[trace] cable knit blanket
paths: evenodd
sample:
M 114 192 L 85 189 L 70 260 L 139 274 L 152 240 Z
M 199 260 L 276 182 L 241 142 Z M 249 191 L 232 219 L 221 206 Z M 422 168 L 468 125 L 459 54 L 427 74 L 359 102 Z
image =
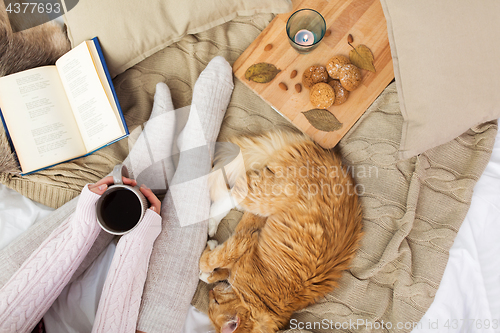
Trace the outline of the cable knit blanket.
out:
M 447 262 L 448 252 L 469 207 L 473 188 L 489 159 L 497 129 L 495 121 L 480 125 L 452 141 L 409 160 L 400 161 L 396 160 L 401 131 L 402 118 L 394 85 L 390 85 L 340 143 L 337 147 L 357 182 L 364 211 L 364 241 L 351 269 L 344 276 L 338 289 L 316 304 L 294 315 L 287 332 L 318 332 L 327 324 L 329 332 L 334 330 L 358 332 L 384 330 L 406 332 L 411 330 L 409 323 L 417 323 L 432 302 Z M 151 111 L 156 82 L 163 81 L 170 87 L 175 107 L 179 108 L 190 104 L 193 86 L 201 71 L 214 56 L 221 55 L 232 64 L 271 20 L 273 15 L 258 14 L 251 17 L 241 17 L 202 33 L 187 36 L 177 43 L 153 55 L 115 78 L 114 84 L 130 130 L 142 125 L 148 118 Z M 128 154 L 128 141 L 123 140 L 89 156 L 25 177 L 0 174 L 0 181 L 28 197 L 52 207 L 58 207 L 78 195 L 85 183 L 96 181 L 105 175 Z M 236 79 L 233 95 L 219 137 L 220 142 L 234 135 L 264 132 L 278 126 L 297 130 Z M 241 213 L 232 210 L 220 226 L 217 237 L 220 242 L 227 238 L 241 217 Z M 192 303 L 201 310 L 206 312 L 208 301 L 207 285 L 200 284 Z
M 418 322 L 433 301 L 448 259 L 448 252 L 468 210 L 474 186 L 488 162 L 497 130 L 496 121 L 485 123 L 470 130 L 454 140 L 411 159 L 398 161 L 397 156 L 403 119 L 400 112 L 396 86 L 392 82 L 336 147 L 342 156 L 347 169 L 355 178 L 364 213 L 364 240 L 350 271 L 346 272 L 338 288 L 324 299 L 294 315 L 286 332 L 322 332 L 325 328 L 331 331 L 362 332 L 394 331 L 409 332 Z M 234 210 L 222 221 L 216 238 L 220 242 L 227 239 L 241 217 L 241 213 Z M 203 311 L 207 310 L 207 285 L 200 284 L 192 304 Z

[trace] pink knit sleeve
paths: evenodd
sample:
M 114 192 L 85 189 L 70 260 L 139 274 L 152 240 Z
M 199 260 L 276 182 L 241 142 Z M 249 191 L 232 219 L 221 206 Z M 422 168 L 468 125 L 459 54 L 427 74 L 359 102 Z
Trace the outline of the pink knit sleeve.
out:
M 148 209 L 143 220 L 134 230 L 120 238 L 102 292 L 92 332 L 97 333 L 114 332 L 131 333 L 136 331 L 137 320 L 150 257 L 154 242 L 161 231 L 161 216 Z
M 101 230 L 96 220 L 95 207 L 96 201 L 100 196 L 92 192 L 85 186 L 81 193 L 75 213 L 66 220 L 57 228 L 48 237 L 21 266 L 20 268 L 0 290 L 0 332 L 25 332 L 30 331 L 42 317 L 68 282 L 86 255 Z

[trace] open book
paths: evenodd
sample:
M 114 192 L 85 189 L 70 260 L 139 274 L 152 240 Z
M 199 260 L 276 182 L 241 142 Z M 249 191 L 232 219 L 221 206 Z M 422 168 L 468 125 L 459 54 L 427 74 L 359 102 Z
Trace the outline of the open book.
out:
M 0 114 L 10 140 L 16 153 L 23 174 L 34 172 L 69 160 L 84 156 L 127 136 L 129 132 L 126 125 L 97 37 L 80 44 L 59 58 L 54 66 L 45 66 L 13 74 L 0 78 Z

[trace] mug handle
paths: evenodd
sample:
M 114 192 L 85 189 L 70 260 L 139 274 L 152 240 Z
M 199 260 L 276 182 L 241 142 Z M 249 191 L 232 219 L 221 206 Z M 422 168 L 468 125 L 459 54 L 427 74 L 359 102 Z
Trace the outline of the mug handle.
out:
M 119 164 L 115 166 L 112 173 L 113 179 L 113 183 L 116 185 L 123 185 L 122 177 L 124 177 L 128 178 L 129 176 L 128 170 L 125 165 L 121 164 Z

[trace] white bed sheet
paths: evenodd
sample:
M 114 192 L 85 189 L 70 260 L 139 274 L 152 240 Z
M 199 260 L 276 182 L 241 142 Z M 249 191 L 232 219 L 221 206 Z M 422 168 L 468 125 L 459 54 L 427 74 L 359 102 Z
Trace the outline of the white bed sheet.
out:
M 53 209 L 38 203 L 36 203 L 13 190 L 8 188 L 2 184 L 0 184 L 0 250 L 6 246 L 13 240 L 21 234 L 37 221 L 45 217 L 53 211 Z
M 450 251 L 450 258 L 434 301 L 427 312 L 419 323 L 400 323 L 414 326 L 413 333 L 436 332 L 450 332 L 463 333 L 474 332 L 483 333 L 500 332 L 500 132 L 497 136 L 492 156 L 483 174 L 476 185 L 470 209 Z M 114 244 L 110 244 L 108 248 L 78 280 L 67 286 L 44 318 L 48 333 L 88 333 L 94 319 L 102 287 L 114 250 Z M 33 202 L 0 184 L 0 250 L 38 220 L 50 213 L 52 209 Z M 182 333 L 206 333 L 214 330 L 206 316 L 191 306 Z
M 471 206 L 450 251 L 450 257 L 441 283 L 432 304 L 413 333 L 436 332 L 485 332 L 500 332 L 500 132 L 496 138 L 492 156 L 484 172 L 475 186 Z

